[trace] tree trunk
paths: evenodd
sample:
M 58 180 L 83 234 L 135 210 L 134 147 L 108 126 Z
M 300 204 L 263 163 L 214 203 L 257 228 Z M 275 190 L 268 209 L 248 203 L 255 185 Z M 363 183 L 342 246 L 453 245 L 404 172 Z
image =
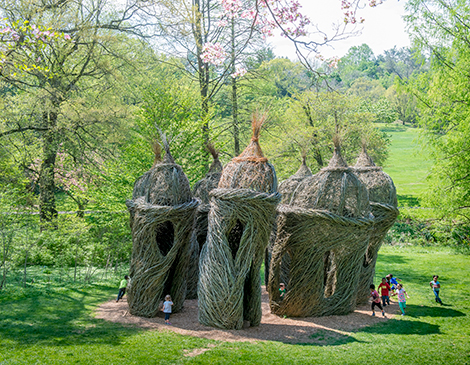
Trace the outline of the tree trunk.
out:
M 48 227 L 57 228 L 56 223 L 55 222 L 58 214 L 56 209 L 55 192 L 55 179 L 54 174 L 57 151 L 57 143 L 55 133 L 55 128 L 57 121 L 57 112 L 43 112 L 43 123 L 49 129 L 44 133 L 43 142 L 43 160 L 41 164 L 39 180 L 40 198 L 40 212 L 41 230 L 42 230 Z
M 237 81 L 235 77 L 232 77 L 231 81 L 232 85 L 232 117 L 233 127 L 234 149 L 234 155 L 237 156 L 240 154 L 239 127 L 238 114 L 238 104 L 237 85 Z M 232 73 L 233 75 L 236 71 L 235 63 L 236 59 L 235 36 L 235 21 L 236 20 L 232 19 L 231 26 L 231 62 Z
M 196 46 L 196 52 L 198 68 L 198 75 L 201 100 L 201 118 L 205 121 L 202 128 L 203 138 L 205 144 L 209 143 L 210 138 L 209 131 L 209 122 L 208 118 L 209 110 L 209 105 L 208 96 L 210 75 L 209 72 L 209 65 L 203 62 L 202 58 L 201 58 L 203 46 L 206 41 L 203 32 L 203 15 L 200 10 L 200 0 L 193 0 L 193 7 L 194 11 L 193 18 L 192 30 Z M 209 165 L 209 152 L 204 150 L 204 161 L 208 168 Z
M 78 257 L 78 244 L 77 242 L 75 257 L 74 274 L 74 282 L 76 282 L 77 269 Z

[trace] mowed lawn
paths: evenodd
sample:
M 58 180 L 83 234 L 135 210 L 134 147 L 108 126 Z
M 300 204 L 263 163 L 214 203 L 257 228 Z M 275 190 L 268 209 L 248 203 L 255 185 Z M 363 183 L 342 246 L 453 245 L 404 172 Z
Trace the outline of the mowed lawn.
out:
M 383 170 L 390 175 L 394 182 L 396 187 L 400 205 L 409 205 L 411 206 L 419 204 L 416 200 L 419 196 L 427 187 L 426 178 L 428 174 L 431 163 L 421 151 L 421 147 L 418 143 L 419 129 L 395 124 L 387 125 L 381 124 L 379 128 L 390 136 L 391 142 L 389 157 Z
M 404 287 L 411 297 L 408 301 L 407 316 L 397 316 L 385 322 L 341 334 L 324 329 L 312 334 L 310 338 L 319 339 L 313 344 L 304 344 L 273 342 L 243 343 L 231 343 L 123 326 L 95 319 L 93 315 L 97 306 L 113 297 L 117 290 L 109 286 L 95 285 L 80 286 L 70 284 L 66 287 L 37 279 L 33 287 L 28 289 L 10 288 L 0 294 L 0 364 L 239 364 L 460 364 L 470 364 L 470 295 L 469 256 L 457 255 L 448 250 L 436 248 L 385 246 L 380 251 L 377 267 L 377 280 L 389 272 L 403 280 Z M 435 272 L 441 276 L 443 306 L 436 304 L 428 284 Z M 184 356 L 195 349 L 208 349 L 196 356 Z

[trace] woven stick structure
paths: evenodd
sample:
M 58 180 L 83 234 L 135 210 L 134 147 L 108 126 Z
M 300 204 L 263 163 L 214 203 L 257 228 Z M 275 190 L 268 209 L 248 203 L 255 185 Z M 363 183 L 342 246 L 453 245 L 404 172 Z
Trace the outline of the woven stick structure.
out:
M 376 165 L 367 153 L 365 144 L 363 144 L 363 148 L 354 168 L 355 173 L 368 189 L 371 209 L 374 219 L 374 225 L 367 250 L 364 257 L 359 281 L 357 303 L 359 304 L 367 302 L 370 295 L 370 286 L 373 282 L 378 252 L 382 244 L 384 238 L 388 231 L 393 225 L 398 215 L 396 189 L 392 180 L 389 175 L 383 172 L 381 168 Z
M 213 161 L 206 176 L 195 184 L 193 190 L 193 196 L 201 201 L 198 207 L 195 216 L 194 226 L 191 238 L 191 254 L 190 265 L 188 275 L 187 299 L 197 299 L 197 285 L 199 277 L 199 258 L 201 250 L 206 240 L 208 228 L 208 214 L 210 207 L 210 199 L 209 194 L 212 190 L 217 188 L 223 167 L 219 159 L 219 154 L 212 144 L 208 144 L 207 148 L 213 157 Z
M 373 222 L 370 217 L 368 193 L 365 187 L 347 165 L 341 156 L 338 141 L 335 141 L 335 152 L 328 166 L 315 175 L 302 180 L 292 195 L 290 203 L 278 206 L 277 235 L 272 255 L 268 288 L 271 310 L 274 314 L 292 316 L 320 316 L 349 313 L 355 310 L 357 287 L 362 263 Z M 287 292 L 282 300 L 278 291 L 281 274 L 283 257 L 287 254 L 291 257 L 287 285 Z
M 278 190 L 282 197 L 281 200 L 281 204 L 289 204 L 294 193 L 302 180 L 313 175 L 306 163 L 306 153 L 304 149 L 302 152 L 302 163 L 296 173 L 281 183 Z M 275 223 L 270 238 L 270 242 L 266 250 L 265 257 L 265 284 L 268 288 L 269 270 L 273 247 L 276 239 L 277 225 Z M 287 253 L 282 260 L 282 267 L 280 275 L 280 281 L 287 284 L 290 261 L 290 257 Z
M 189 245 L 194 216 L 198 203 L 197 199 L 192 199 L 189 182 L 180 166 L 175 163 L 170 153 L 169 146 L 164 135 L 161 134 L 166 152 L 163 162 L 160 163 L 156 152 L 156 160 L 153 167 L 135 182 L 133 194 L 133 199 L 126 202 L 130 215 L 130 222 L 133 240 L 133 246 L 130 270 L 131 282 L 128 292 L 128 301 L 130 313 L 138 316 L 153 317 L 159 312 L 160 302 L 166 294 L 170 294 L 174 303 L 172 310 L 176 312 L 182 309 L 186 293 L 186 279 L 190 256 Z
M 276 207 L 280 199 L 277 189 L 277 182 L 274 168 L 263 156 L 258 140 L 260 129 L 265 116 L 253 115 L 253 136 L 250 144 L 240 156 L 234 159 L 224 168 L 218 187 L 210 193 L 211 197 L 209 216 L 207 240 L 202 249 L 199 264 L 199 283 L 198 287 L 199 309 L 198 319 L 202 324 L 214 327 L 229 329 L 240 329 L 247 320 L 250 326 L 258 326 L 261 319 L 261 288 L 260 269 L 274 221 Z

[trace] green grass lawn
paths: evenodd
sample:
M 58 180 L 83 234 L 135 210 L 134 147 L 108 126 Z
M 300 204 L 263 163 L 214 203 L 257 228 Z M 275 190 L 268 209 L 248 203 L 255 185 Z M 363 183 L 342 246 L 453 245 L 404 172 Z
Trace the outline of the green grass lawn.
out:
M 383 323 L 346 333 L 340 338 L 328 329 L 320 330 L 311 337 L 319 340 L 314 344 L 287 344 L 279 342 L 241 343 L 226 343 L 152 330 L 145 330 L 106 322 L 92 317 L 96 307 L 116 294 L 116 288 L 102 284 L 88 285 L 49 283 L 45 280 L 36 280 L 35 284 L 26 289 L 9 287 L 0 294 L 0 364 L 208 364 L 316 364 L 470 364 L 470 277 L 468 273 L 470 256 L 456 255 L 445 249 L 402 246 L 384 246 L 380 252 L 377 268 L 377 278 L 391 272 L 403 280 L 404 286 L 411 297 L 408 301 L 407 316 L 400 316 Z M 441 295 L 445 305 L 441 307 L 435 303 L 428 283 L 434 273 L 439 274 L 442 286 Z M 185 352 L 199 348 L 210 348 L 206 352 L 194 357 L 185 357 Z
M 381 123 L 380 129 L 390 135 L 391 143 L 389 157 L 383 170 L 391 176 L 396 186 L 400 206 L 415 206 L 419 205 L 418 196 L 427 188 L 426 177 L 432 162 L 427 160 L 421 152 L 420 146 L 417 141 L 419 134 L 419 129 L 395 124 L 387 125 Z

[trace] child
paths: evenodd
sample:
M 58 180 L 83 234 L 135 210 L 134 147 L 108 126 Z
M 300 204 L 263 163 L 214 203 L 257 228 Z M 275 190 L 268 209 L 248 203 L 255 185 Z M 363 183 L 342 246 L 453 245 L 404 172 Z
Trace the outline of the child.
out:
M 170 295 L 166 295 L 165 298 L 165 300 L 163 304 L 163 311 L 165 314 L 165 324 L 171 325 L 171 323 L 169 321 L 170 315 L 172 312 L 172 308 L 173 302 L 171 301 L 171 297 Z
M 120 301 L 119 300 L 120 298 L 121 300 L 124 294 L 125 294 L 128 282 L 129 277 L 127 276 L 129 275 L 125 275 L 123 281 L 122 279 L 119 286 L 119 290 L 116 302 Z
M 382 311 L 382 315 L 385 316 L 385 314 L 382 306 L 380 303 L 380 298 L 378 293 L 375 289 L 375 285 L 371 283 L 370 287 L 371 291 L 371 295 L 370 296 L 372 299 L 371 310 L 372 308 L 372 316 L 375 316 L 375 306 L 378 306 L 381 311 Z
M 429 283 L 434 293 L 435 297 L 435 301 L 442 305 L 443 304 L 439 296 L 440 286 L 440 284 L 438 280 L 438 275 L 434 275 L 433 278 L 433 280 Z
M 280 292 L 280 299 L 283 300 L 286 293 L 285 285 L 284 283 L 280 283 L 279 294 Z
M 396 285 L 398 285 L 398 281 L 402 282 L 401 281 L 403 280 L 396 278 L 394 278 L 392 274 L 389 274 L 386 276 L 388 284 L 391 285 L 391 289 L 392 291 L 396 289 Z
M 383 308 L 384 307 L 387 305 L 387 304 L 390 305 L 389 295 L 389 291 L 391 290 L 390 286 L 387 281 L 385 277 L 383 278 L 382 279 L 382 283 L 378 286 L 378 290 L 381 295 Z
M 405 294 L 408 299 L 409 297 L 407 293 L 403 288 L 402 284 L 397 284 L 397 288 L 395 293 L 391 294 L 393 295 L 391 296 L 396 295 L 398 296 L 399 306 L 401 310 L 402 313 L 400 314 L 403 316 L 405 315 L 406 301 Z

